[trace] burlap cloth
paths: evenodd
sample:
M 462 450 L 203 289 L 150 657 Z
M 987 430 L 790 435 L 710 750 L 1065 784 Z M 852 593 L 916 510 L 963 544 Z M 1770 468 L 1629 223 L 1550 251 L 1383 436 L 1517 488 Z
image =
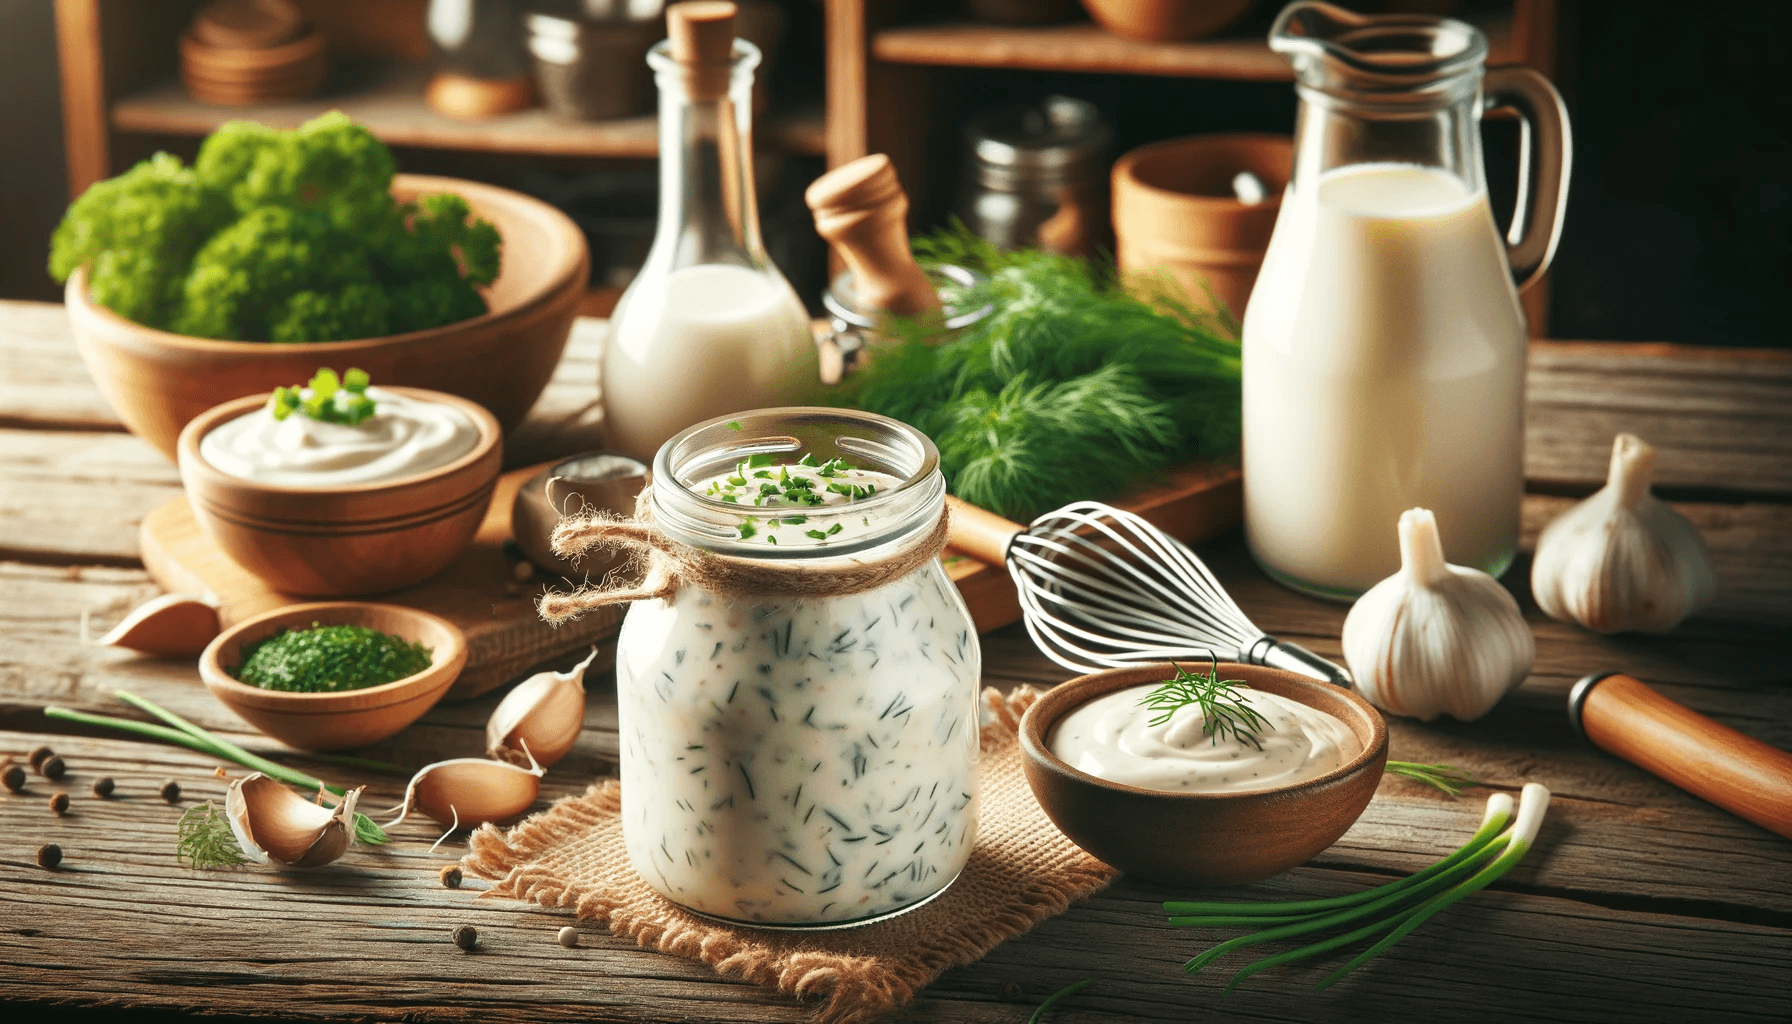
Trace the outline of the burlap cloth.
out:
M 816 932 L 771 932 L 728 926 L 693 915 L 666 901 L 638 878 L 627 859 L 619 817 L 620 783 L 601 779 L 580 796 L 566 798 L 505 832 L 486 824 L 471 835 L 462 870 L 496 882 L 484 896 L 519 898 L 550 908 L 575 908 L 578 918 L 596 920 L 645 948 L 702 961 L 724 976 L 743 979 L 798 997 L 824 999 L 816 1018 L 840 1024 L 870 1021 L 902 1006 L 947 968 L 974 962 L 999 944 L 1064 911 L 1072 901 L 1100 891 L 1119 873 L 1081 850 L 1062 835 L 1039 808 L 1024 777 L 1017 737 L 1019 717 L 1040 693 L 1023 686 L 1006 697 L 985 689 L 980 768 L 981 817 L 973 853 L 958 880 L 940 897 L 909 914 L 858 928 Z

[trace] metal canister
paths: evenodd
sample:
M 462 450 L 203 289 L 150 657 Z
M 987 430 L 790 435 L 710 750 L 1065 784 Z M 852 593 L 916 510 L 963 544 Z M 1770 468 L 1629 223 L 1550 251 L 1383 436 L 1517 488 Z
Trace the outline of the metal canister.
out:
M 1003 248 L 1033 246 L 1074 255 L 1087 255 L 1104 243 L 1109 232 L 1106 193 L 1107 164 L 1114 134 L 1092 103 L 1054 94 L 1035 104 L 993 109 L 973 117 L 964 130 L 969 158 L 954 212 L 976 233 Z

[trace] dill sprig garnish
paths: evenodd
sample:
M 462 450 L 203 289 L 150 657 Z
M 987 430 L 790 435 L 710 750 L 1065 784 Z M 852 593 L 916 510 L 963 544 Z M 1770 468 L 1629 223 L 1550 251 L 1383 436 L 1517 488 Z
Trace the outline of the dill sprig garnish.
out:
M 177 824 L 177 862 L 192 868 L 205 869 L 238 866 L 248 862 L 237 842 L 235 834 L 228 821 L 211 802 L 193 806 L 183 813 Z
M 1221 736 L 1228 736 L 1240 743 L 1248 743 L 1261 749 L 1260 735 L 1268 721 L 1253 709 L 1240 691 L 1251 688 L 1241 680 L 1222 680 L 1218 678 L 1216 659 L 1206 675 L 1193 675 L 1172 662 L 1177 674 L 1140 700 L 1138 704 L 1159 712 L 1148 724 L 1155 727 L 1169 721 L 1178 710 L 1189 705 L 1198 705 L 1203 716 L 1203 732 L 1216 746 Z
M 1231 454 L 1238 446 L 1241 360 L 1235 320 L 1195 309 L 1166 277 L 1120 280 L 1110 262 L 1092 263 L 1036 250 L 1000 251 L 959 225 L 913 243 L 923 264 L 964 266 L 985 275 L 976 287 L 947 287 L 941 296 L 957 309 L 991 305 L 993 313 L 944 341 L 928 321 L 890 318 L 886 329 L 896 340 L 871 347 L 869 361 L 833 390 L 830 401 L 892 416 L 926 432 L 940 452 L 940 465 L 953 494 L 1021 522 L 1075 498 L 1105 499 L 1184 460 Z

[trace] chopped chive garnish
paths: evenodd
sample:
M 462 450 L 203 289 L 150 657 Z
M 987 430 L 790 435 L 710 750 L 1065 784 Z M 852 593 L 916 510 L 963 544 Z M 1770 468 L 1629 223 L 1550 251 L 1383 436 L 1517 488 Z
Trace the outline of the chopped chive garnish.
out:
M 757 532 L 756 527 L 749 521 L 738 526 L 739 538 L 743 540 L 753 537 Z
M 799 460 L 798 465 L 812 468 L 819 465 L 813 453 L 807 453 Z

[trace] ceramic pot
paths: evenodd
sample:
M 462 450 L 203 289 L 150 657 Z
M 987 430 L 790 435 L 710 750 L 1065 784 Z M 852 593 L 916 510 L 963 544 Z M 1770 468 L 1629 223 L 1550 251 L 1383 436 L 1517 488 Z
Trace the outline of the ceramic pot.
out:
M 1125 274 L 1166 270 L 1200 308 L 1208 306 L 1207 290 L 1241 319 L 1267 249 L 1292 167 L 1292 142 L 1288 137 L 1268 134 L 1236 133 L 1187 137 L 1150 144 L 1125 154 L 1112 169 L 1113 214 L 1118 267 Z M 1263 201 L 1249 206 L 1234 196 L 1232 179 L 1245 170 L 1257 176 L 1266 188 Z
M 1093 19 L 1109 32 L 1130 39 L 1148 42 L 1170 42 L 1196 39 L 1218 32 L 1234 22 L 1251 7 L 1253 0 L 1083 0 L 1083 4 Z

